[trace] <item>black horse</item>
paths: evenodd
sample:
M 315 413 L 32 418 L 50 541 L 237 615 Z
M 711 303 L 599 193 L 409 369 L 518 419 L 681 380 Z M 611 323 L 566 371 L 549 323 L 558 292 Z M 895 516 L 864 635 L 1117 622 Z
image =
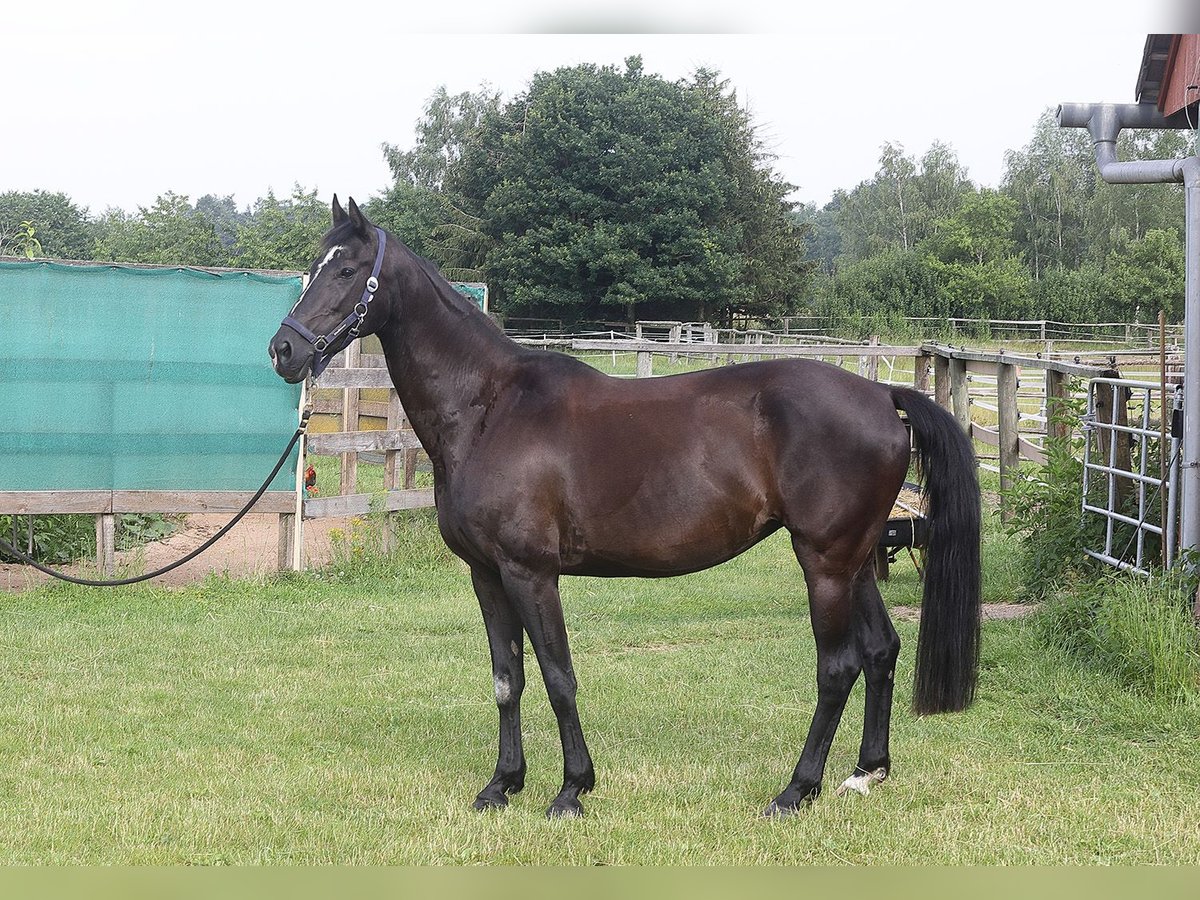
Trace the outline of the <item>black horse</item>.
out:
M 972 447 L 954 418 L 919 392 L 877 384 L 822 362 L 797 359 L 766 361 L 661 378 L 626 380 L 610 377 L 566 355 L 521 347 L 504 336 L 474 304 L 459 295 L 433 266 L 367 220 L 351 199 L 346 213 L 334 198 L 333 219 L 305 291 L 269 345 L 276 372 L 291 383 L 317 372 L 357 334 L 378 333 L 402 405 L 432 463 L 439 528 L 448 546 L 468 564 L 487 630 L 499 716 L 499 753 L 494 775 L 474 801 L 477 808 L 501 807 L 523 786 L 525 771 L 519 708 L 525 681 L 523 638 L 528 633 L 558 723 L 564 758 L 564 782 L 547 815 L 581 815 L 579 796 L 594 787 L 595 775 L 576 707 L 577 688 L 558 590 L 559 575 L 667 577 L 705 569 L 735 557 L 781 527 L 787 529 L 806 582 L 817 655 L 818 700 L 808 736 L 789 784 L 767 807 L 766 814 L 788 814 L 819 795 L 829 748 L 853 683 L 866 674 L 865 725 L 856 770 L 840 787 L 863 792 L 888 776 L 890 715 L 899 642 L 875 583 L 872 552 L 910 465 L 910 435 L 897 409 L 907 414 L 929 500 L 930 534 L 913 698 L 916 713 L 961 710 L 973 700 L 978 669 L 980 500 Z

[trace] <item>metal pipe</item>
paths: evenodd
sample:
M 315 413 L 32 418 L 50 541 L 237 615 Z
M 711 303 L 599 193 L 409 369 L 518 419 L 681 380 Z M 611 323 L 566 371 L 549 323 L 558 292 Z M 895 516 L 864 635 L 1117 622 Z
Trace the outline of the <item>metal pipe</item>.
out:
M 1181 160 L 1160 160 L 1121 162 L 1117 160 L 1116 143 L 1121 128 L 1173 129 L 1154 104 L 1094 104 L 1064 103 L 1057 108 L 1060 127 L 1087 127 L 1094 143 L 1097 166 L 1103 179 L 1109 183 L 1156 183 L 1183 182 L 1185 189 L 1185 242 L 1186 248 L 1184 414 L 1180 487 L 1181 523 L 1181 549 L 1200 550 L 1200 159 L 1194 156 Z
M 1200 439 L 1200 159 L 1194 156 L 1184 160 L 1186 242 L 1185 247 L 1186 274 L 1185 305 L 1185 357 L 1182 456 L 1181 462 L 1182 514 L 1181 540 L 1184 550 L 1200 550 Z

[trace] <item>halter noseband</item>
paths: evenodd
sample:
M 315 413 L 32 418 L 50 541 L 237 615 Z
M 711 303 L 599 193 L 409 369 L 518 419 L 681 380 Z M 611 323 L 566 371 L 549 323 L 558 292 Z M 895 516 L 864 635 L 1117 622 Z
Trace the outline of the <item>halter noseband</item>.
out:
M 327 334 L 318 336 L 302 323 L 289 314 L 282 320 L 281 325 L 288 326 L 312 344 L 316 351 L 312 365 L 311 374 L 315 378 L 321 374 L 338 351 L 330 349 L 347 330 L 351 340 L 357 337 L 362 324 L 379 285 L 378 280 L 383 260 L 386 243 L 386 232 L 376 225 L 378 240 L 377 251 L 372 271 L 361 297 L 352 310 L 339 325 Z

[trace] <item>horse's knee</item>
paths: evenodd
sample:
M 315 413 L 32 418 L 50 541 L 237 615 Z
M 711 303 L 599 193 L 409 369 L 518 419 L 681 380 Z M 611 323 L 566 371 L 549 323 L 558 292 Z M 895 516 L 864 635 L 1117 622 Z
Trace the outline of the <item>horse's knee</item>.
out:
M 494 677 L 494 693 L 497 706 L 502 709 L 518 707 L 524 687 L 523 679 L 515 677 L 509 673 L 496 673 Z
M 568 671 L 546 672 L 545 679 L 548 697 L 552 708 L 558 717 L 574 714 L 576 710 L 577 681 L 573 673 Z
M 864 668 L 868 673 L 883 672 L 892 672 L 900 652 L 901 643 L 898 635 L 893 630 L 879 640 L 868 642 L 862 649 L 862 659 Z
M 828 691 L 838 695 L 848 693 L 862 670 L 862 661 L 854 648 L 846 647 L 839 652 L 822 654 L 818 659 L 817 674 L 818 689 L 823 692 Z

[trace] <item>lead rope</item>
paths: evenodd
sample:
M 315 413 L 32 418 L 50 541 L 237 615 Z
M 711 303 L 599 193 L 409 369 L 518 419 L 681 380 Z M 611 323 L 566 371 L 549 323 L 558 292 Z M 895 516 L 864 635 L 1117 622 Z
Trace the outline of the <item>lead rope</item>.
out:
M 43 565 L 0 537 L 0 548 L 43 573 L 67 582 L 88 586 L 123 586 L 145 581 L 162 575 L 184 564 L 209 548 L 230 531 L 259 500 L 282 468 L 299 440 L 305 434 L 311 411 L 311 407 L 304 409 L 300 424 L 283 453 L 262 485 L 246 505 L 224 527 L 198 547 L 180 559 L 152 572 L 137 576 L 119 579 L 88 579 L 76 577 Z

